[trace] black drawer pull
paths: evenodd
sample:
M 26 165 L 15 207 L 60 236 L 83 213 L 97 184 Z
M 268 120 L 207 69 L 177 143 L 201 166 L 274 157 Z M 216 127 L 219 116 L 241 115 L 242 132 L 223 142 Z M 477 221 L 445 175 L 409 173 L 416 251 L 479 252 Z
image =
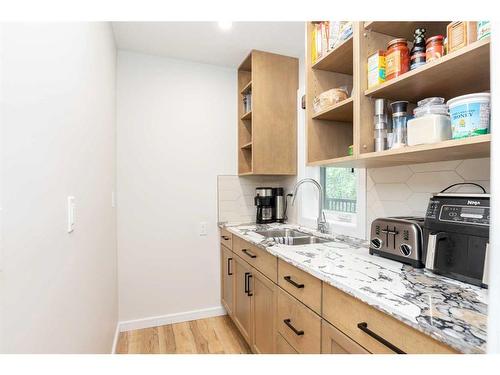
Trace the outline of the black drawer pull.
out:
M 247 296 L 251 297 L 252 295 L 253 297 L 253 294 L 250 289 L 250 278 L 251 278 L 254 276 L 250 273 L 248 273 L 248 278 L 247 276 L 248 283 L 248 287 Z
M 243 254 L 244 253 L 251 258 L 255 258 L 258 256 L 254 254 L 248 251 L 250 250 L 247 249 L 242 249 Z
M 248 275 L 250 275 L 249 271 L 248 273 L 247 271 L 244 275 L 244 282 L 245 280 L 244 287 L 244 291 L 248 296 L 248 287 L 249 289 L 248 282 Z
M 228 241 L 230 238 L 227 236 L 221 236 L 222 239 L 226 241 Z
M 397 347 L 380 336 L 368 328 L 368 324 L 365 322 L 360 322 L 362 323 L 358 323 L 357 327 L 361 330 L 381 343 L 386 346 L 393 351 L 398 354 L 406 354 L 406 353 Z
M 292 280 L 291 277 L 292 276 L 284 276 L 284 279 L 291 284 L 297 288 L 302 289 L 300 288 L 304 288 L 304 284 L 299 284 Z
M 232 276 L 233 274 L 231 269 L 232 259 L 234 258 L 227 258 L 227 275 Z
M 297 330 L 291 323 L 291 319 L 285 319 L 283 322 L 297 335 L 299 336 L 304 335 L 304 331 L 302 330 Z

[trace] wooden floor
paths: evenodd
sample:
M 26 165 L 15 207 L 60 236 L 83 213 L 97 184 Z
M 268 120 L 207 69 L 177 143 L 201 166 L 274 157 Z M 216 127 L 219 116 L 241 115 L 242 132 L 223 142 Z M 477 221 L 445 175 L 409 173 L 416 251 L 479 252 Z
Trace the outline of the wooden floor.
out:
M 117 346 L 117 354 L 200 354 L 204 353 L 219 354 L 251 353 L 250 349 L 247 344 L 230 318 L 226 315 L 217 317 L 167 325 L 125 332 L 121 332 L 119 338 Z

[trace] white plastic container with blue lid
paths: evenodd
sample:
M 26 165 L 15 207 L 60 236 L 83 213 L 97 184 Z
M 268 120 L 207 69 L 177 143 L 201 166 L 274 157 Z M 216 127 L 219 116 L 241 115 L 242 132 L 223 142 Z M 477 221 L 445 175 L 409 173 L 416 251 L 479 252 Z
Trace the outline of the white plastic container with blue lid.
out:
M 452 135 L 452 139 L 458 139 L 490 133 L 490 93 L 476 93 L 461 96 L 451 99 L 447 103 L 449 107 L 451 121 Z

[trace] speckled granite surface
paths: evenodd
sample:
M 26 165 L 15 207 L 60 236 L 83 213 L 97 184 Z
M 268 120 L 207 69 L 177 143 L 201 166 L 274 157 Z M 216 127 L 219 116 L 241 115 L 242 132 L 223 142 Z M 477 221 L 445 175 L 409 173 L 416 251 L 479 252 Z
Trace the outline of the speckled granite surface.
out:
M 307 228 L 291 225 L 276 224 L 264 225 L 226 225 L 226 229 L 274 255 L 403 322 L 464 353 L 482 353 L 486 351 L 487 313 L 487 290 L 440 276 L 425 270 L 413 268 L 391 260 L 369 255 L 367 241 L 356 239 L 341 235 L 324 236 Z M 290 246 L 279 244 L 256 233 L 255 230 L 291 228 L 330 239 L 328 243 Z

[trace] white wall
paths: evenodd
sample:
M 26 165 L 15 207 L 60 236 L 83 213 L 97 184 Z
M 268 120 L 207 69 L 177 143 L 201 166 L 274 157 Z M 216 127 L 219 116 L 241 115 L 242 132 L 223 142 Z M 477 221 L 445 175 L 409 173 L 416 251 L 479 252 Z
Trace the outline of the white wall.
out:
M 1 112 L 2 209 L 3 270 L 0 274 L 3 314 L 0 335 L 0 352 L 49 353 L 110 353 L 117 319 L 116 248 L 116 225 L 110 197 L 115 187 L 115 76 L 116 52 L 110 25 L 103 23 L 85 23 L 2 24 L 1 89 Z M 73 234 L 66 233 L 66 201 L 68 194 L 76 197 L 76 225 Z
M 120 51 L 118 55 L 117 129 L 118 143 L 118 208 L 119 308 L 120 321 L 125 321 L 210 308 L 220 307 L 219 250 L 217 219 L 217 174 L 236 174 L 236 70 L 178 60 Z M 199 236 L 199 222 L 207 222 L 207 236 Z

